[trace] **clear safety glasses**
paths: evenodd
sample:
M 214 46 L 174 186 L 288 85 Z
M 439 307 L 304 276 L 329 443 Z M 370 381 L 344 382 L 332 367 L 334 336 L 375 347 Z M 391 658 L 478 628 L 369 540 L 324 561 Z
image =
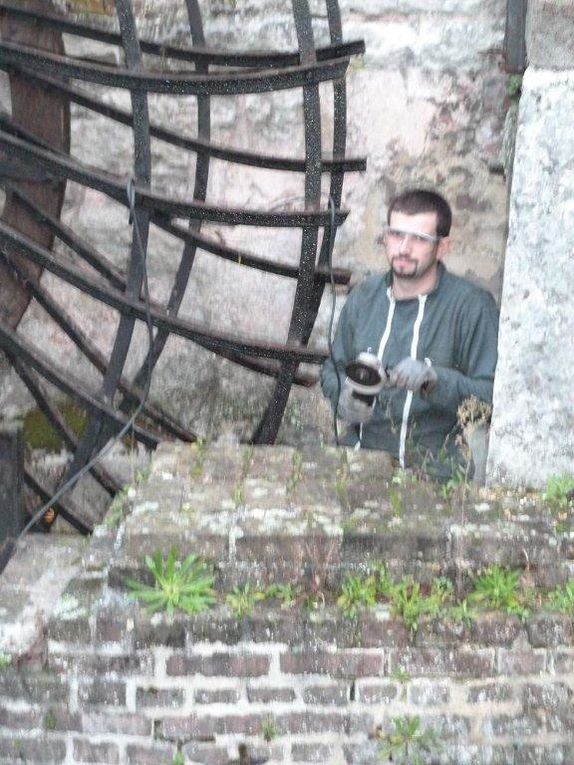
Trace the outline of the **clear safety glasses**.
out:
M 402 228 L 389 226 L 385 226 L 383 230 L 382 235 L 378 237 L 378 244 L 384 244 L 382 243 L 401 245 L 407 238 L 414 246 L 421 247 L 431 244 L 435 244 L 439 241 L 441 237 L 418 231 Z

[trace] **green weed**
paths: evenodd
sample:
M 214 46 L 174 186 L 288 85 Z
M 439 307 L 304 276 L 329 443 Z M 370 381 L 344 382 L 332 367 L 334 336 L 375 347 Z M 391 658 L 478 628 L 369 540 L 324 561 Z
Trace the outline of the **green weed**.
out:
M 279 730 L 275 720 L 272 716 L 269 716 L 264 719 L 261 724 L 260 732 L 263 739 L 268 743 L 275 739 L 279 734 Z
M 354 617 L 361 608 L 368 608 L 375 605 L 377 597 L 377 590 L 375 578 L 371 576 L 367 577 L 359 575 L 357 576 L 347 575 L 342 586 L 342 592 L 337 601 L 338 606 L 347 617 Z
M 483 608 L 502 611 L 505 613 L 518 615 L 522 620 L 529 615 L 529 610 L 526 605 L 526 595 L 522 592 L 520 582 L 521 572 L 504 569 L 496 565 L 491 565 L 483 574 L 473 577 L 473 589 L 468 598 L 470 603 Z
M 551 476 L 547 481 L 545 489 L 542 494 L 542 499 L 555 510 L 565 510 L 574 506 L 574 476 L 569 474 L 563 474 L 556 476 Z
M 461 623 L 466 627 L 468 627 L 476 617 L 476 609 L 473 609 L 469 604 L 467 599 L 463 599 L 463 600 L 450 607 L 450 608 L 447 612 L 447 616 L 456 623 Z
M 183 753 L 179 752 L 177 752 L 173 757 L 172 761 L 172 765 L 185 765 L 185 759 Z
M 133 580 L 127 581 L 132 596 L 146 605 L 149 612 L 165 611 L 170 614 L 177 610 L 190 614 L 198 613 L 211 607 L 217 600 L 213 589 L 214 577 L 212 570 L 204 561 L 191 553 L 182 561 L 178 560 L 176 550 L 172 548 L 165 559 L 159 550 L 152 557 L 146 556 L 145 563 L 155 579 L 153 587 Z
M 421 618 L 425 616 L 433 617 L 438 615 L 443 604 L 442 593 L 432 592 L 428 597 L 422 593 L 420 584 L 409 577 L 404 577 L 393 589 L 390 596 L 392 613 L 401 617 L 409 630 L 412 637 L 417 632 Z
M 103 523 L 104 527 L 110 529 L 114 529 L 119 526 L 123 518 L 125 505 L 128 495 L 128 487 L 124 487 L 116 493 L 112 501 L 104 518 Z
M 12 661 L 12 656 L 9 654 L 4 652 L 0 652 L 0 669 L 6 668 L 11 665 Z
M 278 600 L 282 609 L 290 608 L 295 602 L 296 594 L 295 588 L 290 584 L 271 584 L 265 592 L 265 598 Z
M 266 595 L 263 591 L 254 588 L 248 583 L 241 586 L 236 586 L 226 597 L 226 602 L 233 612 L 236 617 L 240 618 L 251 615 L 256 604 L 265 599 Z
M 444 499 L 448 501 L 451 497 L 460 487 L 464 487 L 467 483 L 468 479 L 467 471 L 463 470 L 458 464 L 454 469 L 451 476 L 441 487 L 441 494 Z
M 302 479 L 302 469 L 303 457 L 300 451 L 297 450 L 293 453 L 291 474 L 287 482 L 286 488 L 288 493 L 292 493 L 295 488 L 300 482 Z
M 422 765 L 426 762 L 429 755 L 436 754 L 440 748 L 440 743 L 436 731 L 431 727 L 422 730 L 419 716 L 409 717 L 396 717 L 392 721 L 394 731 L 381 737 L 384 741 L 379 750 L 379 754 L 383 760 L 390 760 L 394 763 L 402 765 Z
M 574 580 L 570 579 L 564 586 L 559 586 L 549 593 L 547 602 L 551 609 L 567 614 L 574 617 Z

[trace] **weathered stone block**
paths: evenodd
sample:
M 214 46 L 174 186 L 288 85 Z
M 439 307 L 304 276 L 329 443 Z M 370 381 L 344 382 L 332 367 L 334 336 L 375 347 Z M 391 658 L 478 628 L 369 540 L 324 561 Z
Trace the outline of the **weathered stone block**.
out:
M 524 737 L 535 736 L 544 732 L 545 728 L 544 719 L 541 714 L 532 713 L 515 715 L 503 714 L 485 718 L 482 723 L 482 733 L 485 737 L 500 736 L 512 736 L 514 740 L 519 740 Z
M 399 687 L 396 683 L 382 682 L 378 682 L 359 680 L 356 684 L 356 700 L 362 703 L 371 704 L 388 704 L 397 699 L 400 695 Z
M 9 667 L 3 669 L 0 673 L 0 696 L 5 696 L 11 698 L 21 698 L 31 703 L 50 704 L 67 701 L 69 692 L 69 686 L 65 677 L 47 672 L 20 672 L 16 669 Z
M 147 648 L 159 645 L 172 648 L 184 648 L 186 639 L 186 621 L 179 616 L 174 616 L 170 618 L 166 616 L 155 617 L 151 617 L 140 611 L 135 620 L 134 625 L 134 641 L 136 649 Z
M 91 706 L 103 705 L 106 706 L 125 706 L 126 700 L 126 683 L 118 680 L 112 680 L 109 678 L 96 677 L 81 679 L 78 686 L 78 700 L 81 704 Z
M 142 745 L 128 744 L 126 748 L 127 758 L 128 765 L 173 765 L 175 751 L 172 746 L 157 744 Z
M 303 698 L 306 704 L 313 704 L 335 706 L 343 706 L 349 703 L 350 686 L 346 684 L 337 683 L 339 684 L 318 685 L 314 685 L 306 687 L 303 692 Z
M 58 765 L 64 762 L 66 755 L 66 745 L 64 739 L 57 739 L 52 736 L 35 738 L 22 737 L 10 738 L 0 736 L 0 760 L 9 763 L 25 762 L 31 765 Z
M 343 650 L 336 653 L 327 653 L 319 650 L 315 651 L 303 650 L 280 654 L 280 661 L 281 671 L 286 674 L 327 674 L 334 678 L 352 678 L 370 676 L 376 676 L 381 673 L 383 665 L 383 658 L 381 654 L 372 654 Z
M 566 615 L 556 614 L 542 614 L 533 614 L 526 622 L 526 629 L 530 643 L 533 648 L 554 647 L 571 644 L 574 632 L 571 618 Z
M 471 638 L 472 642 L 485 646 L 511 646 L 521 632 L 522 628 L 520 620 L 517 616 L 513 616 L 497 613 L 492 613 L 488 614 L 480 614 L 473 620 L 471 630 Z
M 433 707 L 446 704 L 450 699 L 450 691 L 447 685 L 439 683 L 427 683 L 415 682 L 409 685 L 408 694 L 409 700 L 414 704 L 418 706 Z
M 295 692 L 293 688 L 287 687 L 262 687 L 249 685 L 247 689 L 247 695 L 250 703 L 262 703 L 266 704 L 279 703 L 285 703 L 292 702 L 295 698 Z
M 334 757 L 336 750 L 334 746 L 323 744 L 293 744 L 291 748 L 291 753 L 292 759 L 296 762 L 321 763 L 325 763 L 329 761 Z
M 116 711 L 110 712 L 98 711 L 88 712 L 84 711 L 82 714 L 82 723 L 83 731 L 87 736 L 96 735 L 110 735 L 117 734 L 139 736 L 150 736 L 152 728 L 152 723 L 142 715 Z
M 263 655 L 247 654 L 216 653 L 209 656 L 203 656 L 199 655 L 193 656 L 175 655 L 168 658 L 167 663 L 167 673 L 172 676 L 197 674 L 206 676 L 237 677 L 255 677 L 268 674 L 270 660 L 268 656 Z
M 282 735 L 288 735 L 293 736 L 297 735 L 332 733 L 344 734 L 348 728 L 349 724 L 349 715 L 343 712 L 337 710 L 333 710 L 328 713 L 313 711 L 282 713 L 276 716 L 275 721 L 278 729 Z
M 182 706 L 184 702 L 184 691 L 180 688 L 160 688 L 151 686 L 146 688 L 138 687 L 136 691 L 136 709 L 159 708 L 173 708 Z
M 119 749 L 116 743 L 93 743 L 85 740 L 75 739 L 73 745 L 74 758 L 78 761 L 96 763 L 109 763 L 109 765 L 114 765 L 119 762 Z
M 475 685 L 468 690 L 467 697 L 467 701 L 472 704 L 487 704 L 507 702 L 513 698 L 513 690 L 511 685 L 507 683 L 495 682 L 488 682 Z
M 501 649 L 499 655 L 499 668 L 501 674 L 510 675 L 529 675 L 541 673 L 546 667 L 546 653 L 540 650 L 536 651 L 521 650 Z
M 194 691 L 194 701 L 198 704 L 228 704 L 235 703 L 239 700 L 240 692 L 235 688 L 219 688 L 215 689 L 199 688 Z M 248 699 L 252 702 L 252 698 Z
M 495 655 L 494 650 L 489 648 L 472 650 L 465 648 L 458 649 L 416 648 L 407 648 L 405 649 L 394 649 L 389 652 L 391 673 L 398 668 L 413 676 L 425 676 L 432 677 L 442 675 L 449 675 L 461 677 L 477 677 L 493 675 Z

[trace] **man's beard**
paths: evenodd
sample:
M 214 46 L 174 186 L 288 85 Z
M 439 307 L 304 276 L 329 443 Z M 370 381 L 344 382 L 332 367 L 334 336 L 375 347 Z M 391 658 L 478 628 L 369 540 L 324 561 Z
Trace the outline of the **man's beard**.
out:
M 421 268 L 421 264 L 417 261 L 413 259 L 407 259 L 396 257 L 392 258 L 391 263 L 391 268 L 394 278 L 409 280 L 418 280 L 425 276 L 437 263 L 436 252 L 435 255 L 425 264 Z M 415 266 L 409 271 L 402 271 L 395 268 L 395 260 L 402 260 Z

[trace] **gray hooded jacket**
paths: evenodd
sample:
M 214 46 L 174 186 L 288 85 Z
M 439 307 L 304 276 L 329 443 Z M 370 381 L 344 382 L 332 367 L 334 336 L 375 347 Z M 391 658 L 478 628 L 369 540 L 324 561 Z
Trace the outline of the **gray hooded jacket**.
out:
M 365 425 L 350 428 L 343 440 L 346 445 L 385 450 L 397 457 L 403 466 L 458 453 L 453 439 L 457 432 L 457 409 L 464 399 L 472 395 L 491 404 L 494 373 L 497 356 L 498 310 L 491 294 L 448 272 L 440 263 L 437 284 L 429 294 L 406 300 L 395 300 L 391 292 L 391 273 L 371 276 L 352 290 L 342 310 L 333 346 L 333 353 L 342 386 L 345 379 L 345 365 L 363 351 L 376 353 L 386 369 L 390 369 L 407 356 L 431 363 L 438 377 L 437 385 L 425 396 L 400 389 L 384 388 L 377 399 L 372 419 Z M 338 391 L 337 376 L 332 359 L 328 357 L 321 370 L 321 386 L 335 408 Z

